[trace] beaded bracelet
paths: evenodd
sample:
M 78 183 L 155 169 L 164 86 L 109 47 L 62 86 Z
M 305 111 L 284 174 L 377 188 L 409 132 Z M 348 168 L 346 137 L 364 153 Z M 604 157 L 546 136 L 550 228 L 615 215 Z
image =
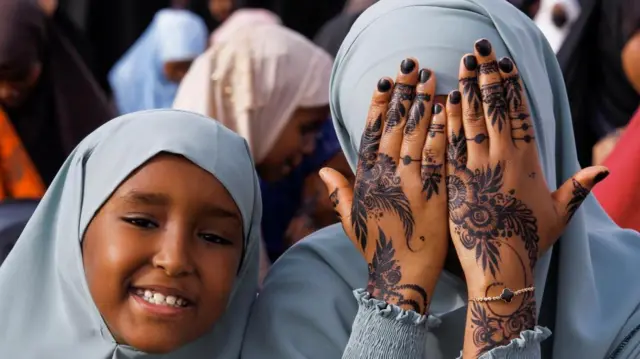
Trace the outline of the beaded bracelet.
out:
M 535 287 L 530 287 L 526 288 L 513 291 L 508 288 L 504 288 L 502 292 L 499 296 L 489 297 L 482 297 L 470 299 L 469 301 L 478 302 L 485 302 L 502 301 L 506 303 L 510 303 L 514 297 L 526 293 L 535 291 Z

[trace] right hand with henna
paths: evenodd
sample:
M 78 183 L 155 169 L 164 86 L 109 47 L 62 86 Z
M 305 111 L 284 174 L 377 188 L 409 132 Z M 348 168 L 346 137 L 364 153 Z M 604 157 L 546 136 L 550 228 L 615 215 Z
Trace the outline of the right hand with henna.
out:
M 320 173 L 346 233 L 368 263 L 369 279 L 367 290 L 375 298 L 421 314 L 427 314 L 430 299 L 444 264 L 448 243 L 448 226 L 446 190 L 443 177 L 446 145 L 446 111 L 440 104 L 432 105 L 437 80 L 429 69 L 419 69 L 417 59 L 407 59 L 402 62 L 395 84 L 388 78 L 381 78 L 373 96 L 361 141 L 354 189 L 339 172 L 329 168 L 322 169 Z

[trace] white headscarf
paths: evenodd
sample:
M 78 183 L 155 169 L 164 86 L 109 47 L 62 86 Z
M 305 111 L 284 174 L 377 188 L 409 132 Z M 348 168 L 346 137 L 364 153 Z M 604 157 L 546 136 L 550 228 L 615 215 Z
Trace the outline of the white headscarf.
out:
M 329 83 L 332 61 L 328 54 L 302 36 L 282 26 L 274 24 L 265 24 L 240 29 L 232 34 L 225 42 L 219 43 L 196 60 L 180 87 L 173 108 L 193 111 L 213 117 L 246 139 L 256 162 L 260 163 L 268 153 L 296 109 L 317 107 L 329 104 Z
M 17 243 L 0 269 L 0 358 L 30 359 L 34 358 L 61 359 L 79 358 L 104 359 L 145 359 L 149 358 L 176 359 L 238 359 L 250 307 L 256 296 L 258 273 L 258 250 L 262 209 L 257 175 L 245 141 L 213 120 L 193 113 L 171 110 L 155 110 L 126 115 L 109 122 L 84 139 L 66 161 L 36 210 Z M 124 180 L 140 166 L 161 152 L 181 155 L 216 177 L 228 191 L 238 207 L 243 218 L 245 254 L 232 291 L 226 311 L 210 330 L 199 339 L 172 353 L 161 355 L 150 355 L 115 342 L 90 295 L 83 268 L 81 245 L 85 230 L 97 211 Z

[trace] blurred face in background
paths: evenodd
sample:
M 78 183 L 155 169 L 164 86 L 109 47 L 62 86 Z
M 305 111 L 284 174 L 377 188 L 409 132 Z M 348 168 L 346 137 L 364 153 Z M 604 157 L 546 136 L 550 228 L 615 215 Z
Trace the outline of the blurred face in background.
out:
M 302 162 L 304 156 L 312 154 L 315 149 L 316 138 L 323 123 L 329 118 L 329 107 L 325 106 L 312 108 L 300 108 L 295 111 L 291 119 L 282 131 L 279 136 L 273 147 L 264 160 L 257 164 L 257 170 L 262 179 L 272 182 L 277 181 L 287 176 L 296 167 Z
M 0 105 L 9 108 L 19 107 L 26 101 L 36 85 L 42 70 L 42 65 L 38 62 L 28 64 L 5 65 L 0 64 Z
M 225 21 L 231 14 L 233 10 L 233 0 L 209 0 L 209 10 L 213 18 L 218 21 L 221 22 Z

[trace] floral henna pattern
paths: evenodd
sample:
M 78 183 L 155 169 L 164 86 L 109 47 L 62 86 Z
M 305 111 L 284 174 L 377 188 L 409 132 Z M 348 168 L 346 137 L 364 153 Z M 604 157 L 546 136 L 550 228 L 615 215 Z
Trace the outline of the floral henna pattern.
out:
M 425 114 L 426 109 L 425 102 L 431 101 L 431 96 L 428 94 L 417 94 L 413 105 L 410 110 L 406 126 L 405 127 L 405 134 L 409 134 L 413 133 L 418 126 Z
M 571 220 L 582 203 L 587 197 L 589 193 L 589 190 L 583 186 L 576 180 L 572 178 L 573 189 L 572 194 L 573 196 L 567 206 L 567 211 L 569 215 L 567 220 L 567 224 Z
M 388 240 L 384 232 L 379 227 L 379 237 L 373 257 L 368 267 L 369 275 L 369 279 L 367 290 L 375 298 L 400 306 L 407 306 L 418 313 L 425 314 L 428 303 L 428 298 L 427 291 L 421 286 L 414 284 L 401 284 L 402 278 L 402 271 L 397 259 L 395 259 L 395 250 L 393 246 L 393 241 L 390 237 Z M 421 298 L 419 301 L 410 298 Z M 408 298 L 408 294 L 413 294 Z
M 509 344 L 515 338 L 519 336 L 521 332 L 533 329 L 536 324 L 536 309 L 534 297 L 532 293 L 526 293 L 522 303 L 518 309 L 507 315 L 500 315 L 491 310 L 490 305 L 485 303 L 472 302 L 470 307 L 473 333 L 473 340 L 474 344 L 478 349 L 478 356 L 495 348 Z
M 413 100 L 415 95 L 415 87 L 405 84 L 399 83 L 395 85 L 393 94 L 389 104 L 387 115 L 387 131 L 391 130 L 395 127 L 402 123 L 402 119 L 406 116 L 407 112 L 404 102 Z
M 467 99 L 469 106 L 472 110 L 474 114 L 478 114 L 481 110 L 481 102 L 482 104 L 481 96 L 481 92 L 478 83 L 477 77 L 468 77 L 458 80 L 462 84 L 463 90 L 463 94 Z
M 360 159 L 357 170 L 357 179 L 354 190 L 354 199 L 351 212 L 351 221 L 356 236 L 363 250 L 366 248 L 368 235 L 367 230 L 367 218 L 381 218 L 385 211 L 395 213 L 402 222 L 408 246 L 414 229 L 415 223 L 411 210 L 409 201 L 401 187 L 401 179 L 396 173 L 397 165 L 392 158 L 382 153 L 378 154 L 379 140 L 381 135 L 382 121 L 379 116 L 365 131 L 362 137 Z
M 524 243 L 528 256 L 530 267 L 534 268 L 538 255 L 538 244 L 539 240 L 537 220 L 530 208 L 517 198 L 514 190 L 504 191 L 503 177 L 504 173 L 503 164 L 499 163 L 494 166 L 490 166 L 474 171 L 459 167 L 455 174 L 447 176 L 446 181 L 448 192 L 448 203 L 450 220 L 454 226 L 453 230 L 459 237 L 462 245 L 469 250 L 475 250 L 476 260 L 484 271 L 489 271 L 494 278 L 499 271 L 500 255 L 500 248 L 503 243 L 514 237 L 520 238 Z

